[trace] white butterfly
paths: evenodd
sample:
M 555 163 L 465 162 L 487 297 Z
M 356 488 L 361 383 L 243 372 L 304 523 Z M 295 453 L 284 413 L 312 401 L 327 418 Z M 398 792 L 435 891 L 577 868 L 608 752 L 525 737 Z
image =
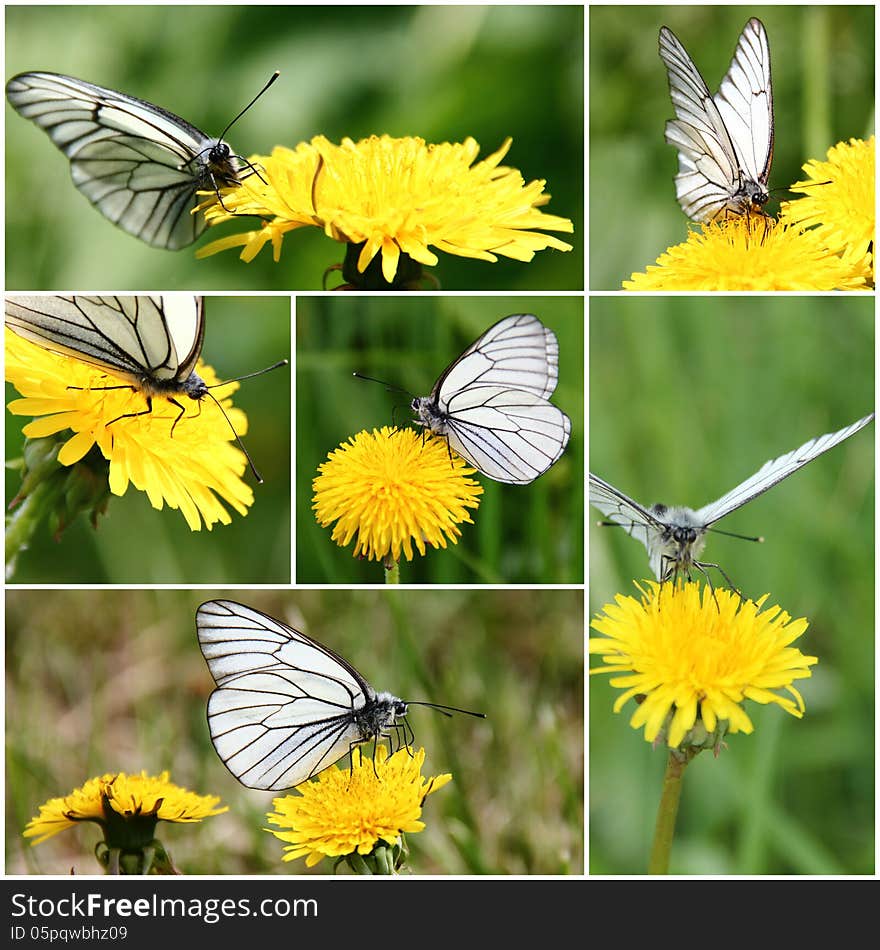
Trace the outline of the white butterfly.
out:
M 388 739 L 409 747 L 413 736 L 406 718 L 409 705 L 427 705 L 447 715 L 458 711 L 482 718 L 482 714 L 436 704 L 406 702 L 387 692 L 377 693 L 347 661 L 308 636 L 255 609 L 231 601 L 222 600 L 203 603 L 195 614 L 199 643 L 217 687 L 209 698 L 207 714 L 211 737 L 217 753 L 231 773 L 246 787 L 275 791 L 298 786 L 343 757 L 360 743 Z
M 679 149 L 679 171 L 675 179 L 677 198 L 684 212 L 695 221 L 708 221 L 726 212 L 740 214 L 750 211 L 760 212 L 768 199 L 767 186 L 773 154 L 774 128 L 769 46 L 765 28 L 759 19 L 752 18 L 746 24 L 739 39 L 733 59 L 716 95 L 712 97 L 698 70 L 677 38 L 667 27 L 662 27 L 659 36 L 660 55 L 667 68 L 670 92 L 677 119 L 667 121 L 665 139 Z
M 546 471 L 559 459 L 567 444 L 571 426 L 569 417 L 547 400 L 556 388 L 558 372 L 558 344 L 554 333 L 531 314 L 515 314 L 502 319 L 487 330 L 448 367 L 435 384 L 429 397 L 417 397 L 411 402 L 419 424 L 446 438 L 450 447 L 483 474 L 501 483 L 528 484 Z
M 614 523 L 622 526 L 628 534 L 642 542 L 647 550 L 651 569 L 658 580 L 665 581 L 681 573 L 687 575 L 692 566 L 703 572 L 710 567 L 721 570 L 717 564 L 698 561 L 705 544 L 705 534 L 713 524 L 769 489 L 808 463 L 866 426 L 875 417 L 873 412 L 844 429 L 812 439 L 796 449 L 767 462 L 753 475 L 716 501 L 696 510 L 685 507 L 670 507 L 660 504 L 645 508 L 597 476 L 590 474 L 590 503 Z
M 171 429 L 171 433 L 187 410 L 175 397 L 184 395 L 197 402 L 208 395 L 222 409 L 205 382 L 194 370 L 202 349 L 205 329 L 203 298 L 188 294 L 168 294 L 160 296 L 91 296 L 7 295 L 5 303 L 5 324 L 17 334 L 51 351 L 78 359 L 123 380 L 125 385 L 141 392 L 146 399 L 146 408 L 139 415 L 151 412 L 153 396 L 162 396 L 181 410 Z M 237 443 L 251 462 L 236 432 Z M 251 468 L 258 482 L 262 480 L 251 463 Z M 287 360 L 282 360 L 269 369 L 286 364 Z
M 213 139 L 178 116 L 149 102 L 68 76 L 45 72 L 28 72 L 14 76 L 6 85 L 7 100 L 22 116 L 38 124 L 69 160 L 73 183 L 103 215 L 119 227 L 152 246 L 173 250 L 192 244 L 207 226 L 203 215 L 191 213 L 198 201 L 196 191 L 237 184 L 244 168 L 222 137 Z M 277 78 L 277 72 L 256 98 Z

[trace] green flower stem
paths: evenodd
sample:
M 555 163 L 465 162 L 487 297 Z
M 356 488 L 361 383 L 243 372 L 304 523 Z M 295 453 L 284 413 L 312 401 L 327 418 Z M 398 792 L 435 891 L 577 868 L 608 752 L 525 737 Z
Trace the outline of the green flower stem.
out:
M 5 555 L 6 575 L 7 581 L 14 572 L 17 557 L 28 545 L 38 526 L 56 506 L 62 494 L 63 484 L 57 480 L 50 479 L 39 484 L 23 499 L 6 521 L 5 542 Z
M 372 870 L 362 856 L 356 852 L 346 856 L 346 861 L 354 872 L 360 875 L 372 875 Z
M 392 560 L 389 556 L 384 563 L 384 576 L 386 585 L 396 585 L 400 583 L 400 573 L 399 562 Z
M 688 762 L 673 751 L 669 755 L 663 783 L 663 790 L 658 810 L 653 844 L 647 873 L 654 875 L 668 874 L 671 851 L 680 798 L 683 775 Z
M 395 873 L 393 855 L 392 849 L 386 845 L 375 848 L 373 853 L 376 863 L 377 873 L 384 876 L 393 876 Z

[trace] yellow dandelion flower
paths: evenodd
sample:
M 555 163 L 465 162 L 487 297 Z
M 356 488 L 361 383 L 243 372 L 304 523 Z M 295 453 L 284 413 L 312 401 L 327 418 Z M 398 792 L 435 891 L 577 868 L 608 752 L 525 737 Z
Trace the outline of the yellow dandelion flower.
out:
M 267 815 L 268 822 L 279 829 L 264 829 L 286 843 L 283 861 L 305 857 L 307 867 L 313 867 L 326 857 L 370 856 L 384 843 L 392 847 L 399 845 L 403 834 L 422 831 L 425 826 L 421 819 L 422 807 L 427 796 L 447 784 L 453 777 L 448 773 L 427 779 L 420 773 L 425 757 L 424 747 L 415 752 L 402 748 L 389 757 L 385 745 L 376 747 L 375 760 L 365 758 L 358 753 L 353 758 L 351 771 L 333 766 L 323 771 L 315 780 L 296 787 L 295 793 L 273 800 L 274 812 Z
M 412 277 L 410 262 L 433 267 L 439 259 L 432 249 L 495 263 L 500 255 L 527 263 L 540 249 L 572 250 L 571 245 L 538 231 L 573 232 L 572 221 L 540 211 L 549 200 L 543 179 L 526 184 L 517 169 L 499 165 L 513 141 L 508 138 L 494 154 L 475 164 L 480 145 L 470 137 L 462 143 L 427 144 L 422 138 L 381 135 L 355 142 L 345 137 L 338 146 L 321 135 L 292 149 L 277 146 L 269 156 L 254 155 L 249 160 L 261 173 L 247 176 L 237 188 L 222 191 L 222 206 L 214 194 L 203 205 L 209 225 L 228 220 L 237 215 L 257 215 L 267 220 L 260 229 L 214 241 L 197 252 L 197 258 L 242 246 L 241 259 L 251 261 L 268 242 L 272 244 L 275 261 L 279 259 L 284 233 L 309 225 L 321 228 L 329 238 L 348 244 L 355 252 L 350 279 L 363 274 L 378 254 L 385 284 L 399 286 Z
M 56 354 L 7 330 L 5 343 L 6 377 L 24 398 L 13 400 L 7 407 L 12 414 L 36 417 L 21 430 L 30 439 L 45 438 L 69 429 L 74 432 L 56 455 L 61 466 L 75 466 L 96 445 L 109 464 L 109 491 L 121 497 L 130 485 L 146 493 L 153 507 L 161 510 L 164 504 L 181 511 L 192 530 L 232 521 L 223 501 L 244 516 L 254 499 L 252 488 L 241 479 L 247 465 L 245 456 L 235 444 L 230 422 L 240 436 L 246 433 L 247 419 L 242 410 L 233 408 L 230 397 L 239 385 L 232 382 L 213 391 L 229 418 L 228 423 L 216 406 L 182 400 L 186 413 L 178 420 L 180 409 L 164 397 L 154 395 L 152 412 L 145 413 L 145 397 L 124 383 L 79 360 Z M 200 361 L 195 369 L 210 387 L 219 382 L 213 369 Z
M 81 821 L 90 821 L 106 827 L 113 825 L 114 817 L 124 822 L 145 825 L 150 838 L 157 821 L 192 823 L 228 811 L 227 807 L 218 807 L 220 799 L 216 796 L 202 796 L 176 785 L 170 781 L 168 770 L 157 776 L 150 776 L 143 771 L 138 775 L 128 775 L 123 772 L 106 774 L 91 779 L 65 796 L 51 799 L 40 806 L 39 814 L 31 819 L 23 833 L 24 837 L 35 838 L 30 844 L 35 845 Z
M 863 269 L 830 253 L 814 231 L 774 224 L 771 218 L 744 215 L 703 224 L 700 230 L 690 230 L 684 243 L 669 248 L 643 273 L 634 273 L 621 286 L 631 291 L 770 291 L 822 291 L 867 289 Z
M 789 190 L 802 193 L 806 197 L 783 203 L 780 218 L 804 227 L 815 227 L 815 234 L 828 250 L 852 261 L 855 266 L 863 266 L 866 258 L 869 264 L 865 275 L 873 281 L 873 247 L 875 228 L 875 139 L 873 135 L 867 142 L 855 139 L 839 143 L 828 150 L 827 161 L 810 160 L 803 167 L 808 179 L 794 183 Z
M 726 590 L 711 591 L 693 582 L 677 587 L 651 582 L 640 600 L 619 594 L 590 625 L 603 636 L 588 639 L 588 653 L 600 655 L 606 665 L 589 670 L 591 674 L 611 673 L 611 686 L 625 691 L 613 704 L 617 713 L 631 697 L 643 697 L 629 723 L 635 729 L 645 728 L 645 740 L 652 742 L 664 740 L 670 748 L 718 747 L 725 733 L 753 732 L 753 725 L 742 705 L 747 698 L 761 704 L 773 703 L 800 719 L 806 707 L 792 681 L 812 676 L 809 668 L 819 660 L 791 646 L 808 628 L 806 619 L 794 619 L 777 605 L 762 610 L 767 594 L 754 603 Z M 791 697 L 778 694 L 777 690 L 785 690 Z
M 424 556 L 428 544 L 435 548 L 445 548 L 448 540 L 455 544 L 462 531 L 456 526 L 462 522 L 473 523 L 467 508 L 478 508 L 482 486 L 467 476 L 474 473 L 458 455 L 450 455 L 446 440 L 412 430 L 384 428 L 370 432 L 362 431 L 330 453 L 313 482 L 313 507 L 318 522 L 323 528 L 336 521 L 331 537 L 341 547 L 345 547 L 357 536 L 353 556 L 379 560 L 390 558 L 398 562 L 403 553 L 408 561 L 413 559 L 413 548 Z

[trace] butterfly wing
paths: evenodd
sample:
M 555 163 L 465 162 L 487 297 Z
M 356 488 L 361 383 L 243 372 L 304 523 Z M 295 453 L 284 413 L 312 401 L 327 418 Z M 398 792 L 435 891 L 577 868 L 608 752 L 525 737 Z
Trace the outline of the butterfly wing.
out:
M 477 386 L 454 393 L 445 403 L 446 421 L 445 435 L 451 448 L 489 478 L 506 484 L 528 484 L 545 472 L 558 460 L 567 445 L 571 426 L 569 417 L 554 405 L 532 393 L 495 386 Z
M 730 67 L 713 99 L 731 139 L 740 167 L 750 179 L 766 187 L 772 160 L 774 140 L 774 124 L 769 43 L 763 23 L 756 18 L 751 18 L 741 33 Z
M 562 454 L 569 440 L 571 424 L 568 416 L 547 400 L 556 388 L 558 377 L 558 343 L 554 333 L 532 314 L 514 314 L 497 322 L 468 347 L 445 371 L 435 385 L 427 402 L 442 420 L 442 428 L 435 429 L 448 438 L 450 447 L 487 476 L 497 481 L 510 484 L 527 484 L 549 469 Z
M 607 518 L 622 527 L 629 535 L 643 543 L 649 555 L 652 571 L 659 577 L 661 551 L 658 546 L 657 541 L 667 527 L 644 507 L 602 479 L 590 473 L 589 478 L 589 502 Z
M 477 385 L 491 385 L 533 393 L 545 400 L 555 391 L 558 378 L 558 342 L 553 331 L 546 327 L 533 314 L 515 314 L 498 321 L 469 346 L 444 372 L 435 385 L 432 395 L 435 399 L 443 399 L 446 395 Z
M 363 738 L 352 716 L 377 694 L 347 661 L 302 633 L 254 609 L 231 601 L 210 601 L 199 606 L 196 618 L 199 643 L 217 687 L 207 703 L 209 728 L 216 751 L 231 773 L 247 787 L 276 791 L 299 785 L 349 752 L 352 745 Z
M 205 230 L 204 216 L 190 213 L 197 203 L 196 190 L 209 184 L 214 173 L 225 183 L 236 178 L 236 164 L 230 156 L 225 168 L 209 169 L 209 156 L 216 141 L 174 114 L 145 101 L 68 76 L 33 71 L 14 76 L 6 86 L 7 99 L 17 112 L 42 128 L 69 160 L 73 183 L 103 215 L 124 230 L 150 245 L 173 250 L 189 245 Z
M 696 516 L 704 526 L 709 526 L 766 491 L 808 463 L 857 432 L 873 420 L 875 413 L 871 413 L 851 425 L 835 432 L 826 434 L 808 441 L 798 448 L 767 462 L 753 475 L 720 498 L 698 510 Z
M 661 28 L 659 38 L 660 55 L 667 69 L 671 97 L 676 115 L 666 126 L 666 140 L 679 150 L 679 172 L 675 178 L 677 198 L 683 210 L 694 221 L 709 221 L 725 211 L 742 213 L 767 201 L 765 189 L 772 157 L 773 125 L 769 48 L 763 25 L 755 18 L 746 23 L 731 65 L 716 96 L 712 97 L 697 68 L 675 35 L 666 27 Z
M 88 296 L 8 295 L 5 304 L 5 323 L 17 334 L 55 352 L 71 356 L 140 384 L 145 377 L 156 380 L 186 380 L 192 372 L 201 350 L 204 333 L 203 301 L 201 297 L 183 294 L 160 296 Z

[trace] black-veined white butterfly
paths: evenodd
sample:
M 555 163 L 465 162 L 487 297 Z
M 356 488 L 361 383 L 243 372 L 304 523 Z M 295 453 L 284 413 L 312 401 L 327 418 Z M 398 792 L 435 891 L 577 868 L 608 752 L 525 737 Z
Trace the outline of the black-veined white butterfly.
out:
M 558 381 L 558 344 L 555 334 L 531 314 L 514 314 L 495 323 L 444 370 L 428 397 L 415 397 L 411 404 L 420 424 L 448 440 L 449 447 L 489 478 L 508 484 L 528 484 L 549 469 L 559 459 L 568 442 L 571 425 L 569 417 L 549 401 Z
M 679 171 L 675 178 L 677 198 L 684 212 L 695 221 L 708 221 L 725 213 L 761 212 L 768 199 L 767 186 L 773 154 L 774 127 L 769 46 L 765 28 L 759 19 L 751 18 L 742 30 L 732 62 L 715 96 L 711 95 L 700 73 L 675 35 L 664 25 L 659 34 L 660 55 L 667 69 L 670 93 L 677 118 L 666 123 L 665 139 L 679 150 Z
M 216 751 L 230 772 L 246 787 L 274 791 L 298 786 L 346 755 L 358 744 L 385 739 L 409 747 L 414 736 L 406 718 L 409 705 L 426 705 L 448 715 L 455 711 L 483 718 L 483 714 L 427 702 L 406 702 L 387 692 L 378 693 L 348 661 L 301 632 L 253 608 L 232 601 L 220 600 L 203 603 L 197 610 L 196 621 L 199 644 L 217 687 L 209 698 L 207 712 L 210 734 Z
M 181 411 L 171 428 L 171 435 L 186 409 L 175 397 L 184 395 L 197 402 L 208 395 L 222 409 L 207 385 L 194 370 L 201 352 L 205 330 L 203 297 L 186 294 L 169 294 L 160 296 L 93 296 L 7 295 L 5 305 L 5 324 L 17 334 L 53 352 L 72 357 L 96 367 L 124 381 L 124 386 L 140 391 L 146 399 L 144 414 L 152 411 L 153 396 L 164 396 Z M 237 434 L 236 438 L 258 481 L 262 481 Z M 267 369 L 273 369 L 286 364 L 286 358 Z M 258 374 L 252 373 L 237 379 L 245 379 Z
M 191 213 L 198 201 L 197 191 L 237 184 L 246 168 L 222 138 L 230 127 L 278 76 L 276 72 L 259 94 L 224 130 L 220 137 L 212 138 L 173 113 L 140 99 L 68 76 L 46 72 L 27 72 L 15 76 L 6 84 L 6 97 L 19 114 L 39 125 L 69 160 L 73 183 L 103 215 L 119 227 L 152 246 L 174 250 L 190 245 L 206 227 L 204 215 Z
M 707 568 L 722 569 L 716 564 L 698 560 L 705 544 L 707 531 L 722 518 L 746 504 L 867 425 L 875 416 L 871 413 L 845 428 L 810 440 L 798 448 L 765 463 L 756 473 L 715 501 L 697 510 L 656 504 L 646 508 L 598 477 L 590 473 L 590 503 L 614 524 L 622 526 L 627 533 L 642 542 L 647 549 L 651 569 L 658 580 L 665 581 L 681 573 L 687 575 L 693 566 L 705 574 Z

